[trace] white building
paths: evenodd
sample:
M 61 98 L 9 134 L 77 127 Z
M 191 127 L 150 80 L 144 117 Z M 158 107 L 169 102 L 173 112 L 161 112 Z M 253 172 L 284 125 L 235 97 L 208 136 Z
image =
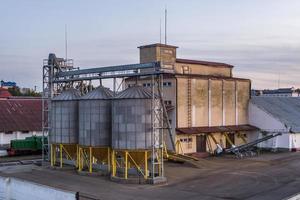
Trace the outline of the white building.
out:
M 0 98 L 0 147 L 4 148 L 9 146 L 11 140 L 16 139 L 23 139 L 30 136 L 37 135 L 42 135 L 42 102 L 41 98 L 17 98 L 10 97 L 6 98 Z
M 281 150 L 287 150 L 291 151 L 300 150 L 300 98 L 286 97 L 287 98 L 277 97 L 252 97 L 250 101 L 249 108 L 249 120 L 250 124 L 260 128 L 263 133 L 257 132 L 257 137 L 261 138 L 261 137 L 265 136 L 270 133 L 282 133 L 282 135 L 266 141 L 259 144 L 259 147 L 264 148 L 269 148 Z
M 271 90 L 262 90 L 260 96 L 264 96 L 277 97 L 299 97 L 299 92 L 293 87 L 291 88 L 282 88 Z

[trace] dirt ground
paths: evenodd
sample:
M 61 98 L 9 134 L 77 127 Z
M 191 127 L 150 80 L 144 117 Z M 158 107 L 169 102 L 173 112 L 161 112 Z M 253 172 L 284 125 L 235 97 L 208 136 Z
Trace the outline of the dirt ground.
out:
M 169 183 L 162 185 L 149 185 L 127 184 L 116 183 L 109 180 L 108 177 L 78 175 L 74 170 L 55 170 L 43 167 L 35 167 L 31 168 L 19 166 L 14 168 L 0 168 L 0 176 L 7 176 L 20 178 L 46 185 L 72 191 L 78 191 L 81 199 L 170 199 L 174 200 L 203 199 L 231 199 L 236 200 L 241 199 L 254 199 L 271 200 L 284 199 L 300 192 L 300 152 L 290 153 L 267 153 L 257 157 L 240 160 L 229 157 L 217 157 L 205 159 L 194 163 L 194 165 L 188 164 L 166 163 L 166 175 Z

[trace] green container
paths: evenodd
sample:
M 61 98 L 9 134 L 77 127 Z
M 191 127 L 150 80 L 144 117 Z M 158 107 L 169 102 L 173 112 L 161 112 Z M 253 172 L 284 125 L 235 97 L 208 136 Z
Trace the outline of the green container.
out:
M 16 150 L 32 150 L 36 149 L 36 141 L 34 140 L 28 140 L 24 139 L 26 140 L 15 140 L 11 141 L 11 148 L 15 149 Z
M 43 137 L 41 136 L 33 136 L 31 137 L 27 137 L 24 139 L 12 140 L 11 143 L 11 148 L 17 150 L 29 150 L 33 151 L 42 150 L 42 143 Z M 47 144 L 48 142 L 47 137 L 44 137 L 44 144 Z

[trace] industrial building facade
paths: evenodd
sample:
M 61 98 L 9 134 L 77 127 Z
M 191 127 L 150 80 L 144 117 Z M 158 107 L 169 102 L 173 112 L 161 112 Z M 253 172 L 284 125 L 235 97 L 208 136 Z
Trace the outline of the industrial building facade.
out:
M 234 145 L 238 145 L 246 142 L 249 133 L 257 128 L 248 125 L 248 105 L 250 97 L 251 83 L 249 79 L 236 78 L 232 76 L 232 72 L 233 66 L 228 64 L 212 62 L 182 59 L 178 59 L 176 55 L 176 46 L 160 44 L 154 44 L 139 47 L 140 51 L 140 63 L 155 62 L 160 61 L 163 69 L 167 72 L 173 72 L 164 76 L 163 89 L 164 100 L 167 109 L 172 130 L 173 139 L 176 143 L 177 152 L 185 154 L 207 152 L 213 153 L 219 143 L 223 148 L 228 148 Z M 138 84 L 142 85 L 145 87 L 151 87 L 151 78 L 146 77 L 138 79 Z M 134 85 L 137 80 L 129 78 L 126 81 L 126 88 Z M 170 141 L 166 137 L 168 147 L 170 147 Z
M 8 148 L 10 144 L 11 140 L 18 139 L 25 139 L 26 137 L 35 136 L 33 135 L 41 136 L 42 134 L 42 100 L 41 98 L 30 98 L 22 97 L 23 98 L 12 97 L 0 98 L 0 114 L 1 112 L 0 119 L 0 148 Z

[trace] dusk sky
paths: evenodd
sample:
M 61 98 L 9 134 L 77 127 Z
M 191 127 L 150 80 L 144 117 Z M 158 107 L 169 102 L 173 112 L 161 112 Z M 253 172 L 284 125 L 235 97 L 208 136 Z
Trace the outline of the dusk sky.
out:
M 75 66 L 83 68 L 90 67 L 134 63 L 140 61 L 137 46 L 159 42 L 159 31 L 160 17 L 163 21 L 165 5 L 168 10 L 168 44 L 179 46 L 178 51 L 178 57 L 183 58 L 223 62 L 234 65 L 234 76 L 252 79 L 252 88 L 276 88 L 280 76 L 280 87 L 300 87 L 300 0 L 194 0 L 184 1 L 175 0 L 163 1 L 129 0 L 125 1 L 117 0 L 108 1 L 92 0 L 28 0 L 24 1 L 10 0 L 1 0 L 0 9 L 0 79 L 7 81 L 15 81 L 19 86 L 32 88 L 36 85 L 41 91 L 42 75 L 42 61 L 51 52 L 56 53 L 60 58 L 65 56 L 64 38 L 65 24 L 68 28 L 68 57 L 74 59 Z

